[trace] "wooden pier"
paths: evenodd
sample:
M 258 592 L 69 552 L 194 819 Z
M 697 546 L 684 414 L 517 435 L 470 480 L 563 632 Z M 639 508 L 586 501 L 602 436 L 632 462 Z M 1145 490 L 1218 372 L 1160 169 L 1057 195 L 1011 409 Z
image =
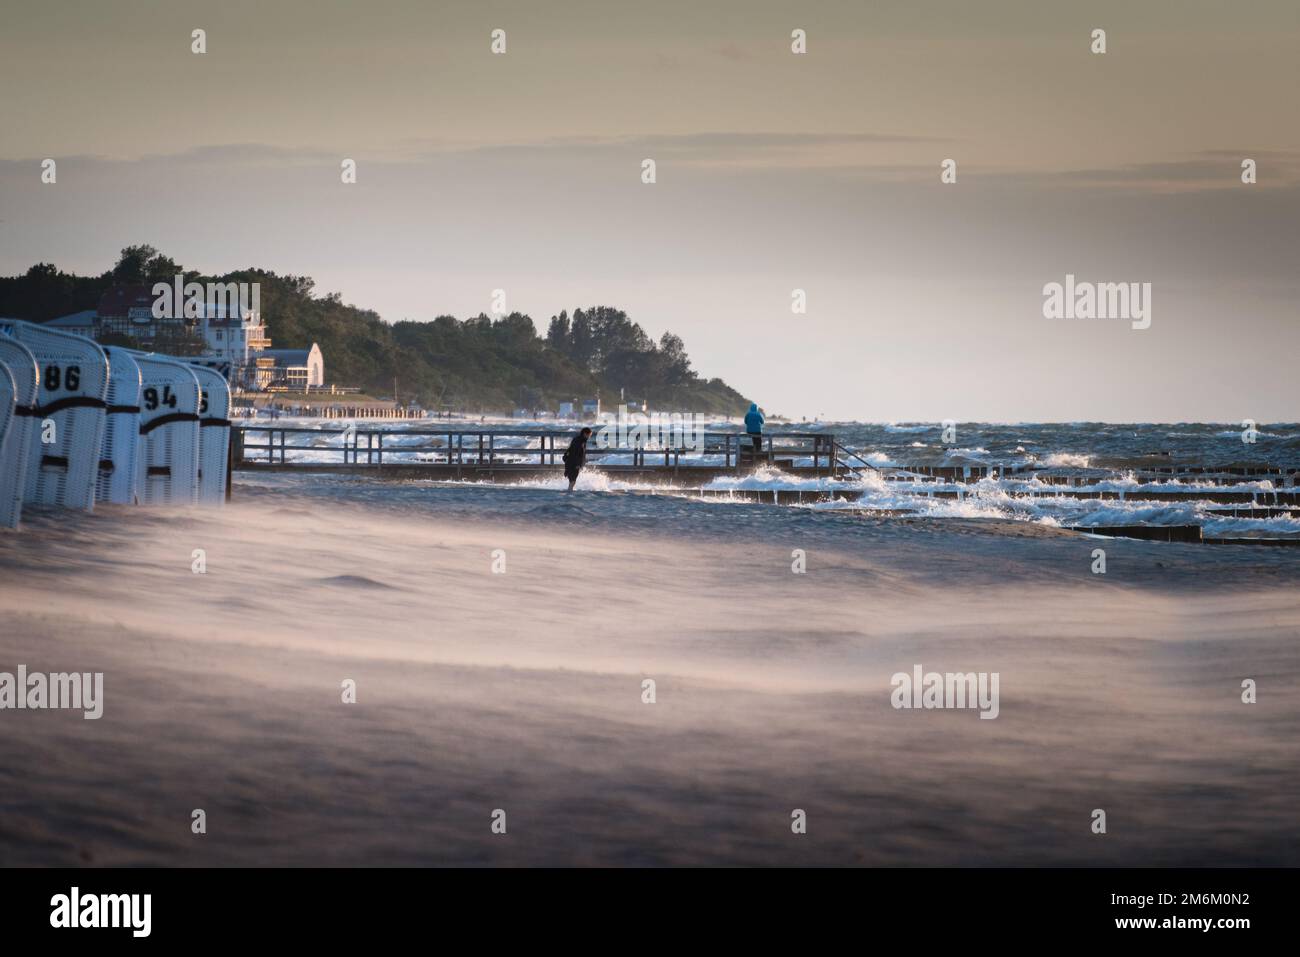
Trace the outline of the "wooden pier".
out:
M 374 472 L 388 477 L 507 482 L 554 476 L 563 472 L 563 455 L 577 430 L 443 428 L 439 429 L 318 429 L 242 423 L 232 428 L 232 461 L 235 469 L 307 472 Z M 685 486 L 703 485 L 720 476 L 736 475 L 766 465 L 800 477 L 837 477 L 851 472 L 844 450 L 829 433 L 764 432 L 757 451 L 744 433 L 701 432 L 691 444 L 600 446 L 596 432 L 587 445 L 587 466 L 611 475 L 663 481 Z

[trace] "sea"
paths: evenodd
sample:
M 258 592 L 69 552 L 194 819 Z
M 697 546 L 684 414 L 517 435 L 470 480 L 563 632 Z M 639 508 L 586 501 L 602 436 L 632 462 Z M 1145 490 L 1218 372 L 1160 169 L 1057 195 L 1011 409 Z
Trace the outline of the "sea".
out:
M 702 511 L 752 504 L 755 490 L 810 493 L 763 508 L 798 514 L 839 514 L 841 519 L 886 515 L 932 519 L 994 519 L 1062 527 L 1201 526 L 1205 538 L 1300 538 L 1300 503 L 1288 508 L 1286 498 L 1300 491 L 1300 424 L 1150 423 L 874 423 L 845 421 L 768 424 L 771 432 L 829 435 L 853 455 L 844 460 L 860 466 L 853 474 L 836 479 L 798 476 L 772 468 L 715 479 L 702 490 L 602 471 L 599 463 L 630 463 L 630 455 L 608 454 L 583 471 L 574 498 L 555 498 L 567 486 L 561 475 L 505 485 L 478 481 L 383 481 L 362 473 L 345 475 L 240 472 L 236 481 L 250 489 L 277 489 L 377 505 L 406 505 L 483 514 L 530 514 L 572 521 L 698 523 Z M 340 462 L 341 429 L 385 430 L 385 463 L 437 461 L 439 452 L 402 450 L 436 442 L 420 432 L 432 429 L 562 429 L 555 422 L 506 419 L 387 422 L 280 418 L 273 422 L 246 420 L 249 444 L 266 441 L 257 425 L 310 430 L 290 436 L 288 460 L 302 464 Z M 907 470 L 934 466 L 995 468 L 998 475 L 974 481 L 945 481 Z M 537 444 L 520 437 L 496 442 L 498 459 L 509 460 L 511 448 Z M 709 432 L 741 432 L 737 422 L 722 419 L 706 424 Z M 696 456 L 698 464 L 721 463 L 721 456 Z M 835 492 L 833 500 L 819 500 L 818 492 Z

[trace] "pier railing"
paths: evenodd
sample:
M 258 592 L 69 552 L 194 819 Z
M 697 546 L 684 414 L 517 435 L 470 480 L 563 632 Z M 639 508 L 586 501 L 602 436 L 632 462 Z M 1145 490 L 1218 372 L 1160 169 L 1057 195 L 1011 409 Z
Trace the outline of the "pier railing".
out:
M 442 428 L 438 429 L 309 428 L 245 423 L 232 428 L 234 467 L 357 467 L 424 466 L 465 470 L 558 469 L 576 430 Z M 764 432 L 755 450 L 752 436 L 734 432 L 695 432 L 690 442 L 644 442 L 621 440 L 621 444 L 602 447 L 597 432 L 587 444 L 587 463 L 612 470 L 682 470 L 700 468 L 732 470 L 747 465 L 769 464 L 799 472 L 833 475 L 842 469 L 834 436 L 827 433 Z

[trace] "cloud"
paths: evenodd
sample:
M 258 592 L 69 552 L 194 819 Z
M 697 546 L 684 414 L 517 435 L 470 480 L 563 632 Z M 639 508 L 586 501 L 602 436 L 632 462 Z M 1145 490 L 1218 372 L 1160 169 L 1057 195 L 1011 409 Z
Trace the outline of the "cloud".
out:
M 751 132 L 705 131 L 677 134 L 625 135 L 580 135 L 494 143 L 469 143 L 449 139 L 409 138 L 388 149 L 376 148 L 356 155 L 372 162 L 411 164 L 457 156 L 558 158 L 570 163 L 613 153 L 668 158 L 683 166 L 754 166 L 802 168 L 810 166 L 869 165 L 872 149 L 944 142 L 942 138 L 893 133 L 849 132 Z M 234 167 L 336 164 L 343 155 L 313 148 L 252 142 L 202 145 L 169 154 L 151 153 L 130 157 L 89 154 L 55 157 L 65 161 L 105 163 L 172 163 L 180 165 Z M 0 164 L 26 165 L 41 158 L 0 160 Z
M 733 41 L 724 44 L 716 48 L 716 52 L 721 56 L 727 59 L 735 61 L 741 61 L 753 59 L 753 55 L 746 49 Z
M 1258 186 L 1262 188 L 1286 188 L 1300 185 L 1300 151 L 1203 150 L 1182 160 L 1129 164 L 1116 167 L 1059 171 L 1045 175 L 1060 185 L 1067 182 L 1081 188 L 1098 187 L 1156 192 L 1181 192 L 1235 188 L 1241 186 L 1241 162 L 1247 158 L 1255 159 L 1258 165 Z
M 339 160 L 340 156 L 316 149 L 283 147 L 261 143 L 242 143 L 201 145 L 170 153 L 151 153 L 129 156 L 98 154 L 66 154 L 53 156 L 59 164 L 113 165 L 164 164 L 182 166 L 214 166 L 233 167 L 311 165 Z M 44 158 L 26 158 L 0 159 L 0 168 L 25 169 Z

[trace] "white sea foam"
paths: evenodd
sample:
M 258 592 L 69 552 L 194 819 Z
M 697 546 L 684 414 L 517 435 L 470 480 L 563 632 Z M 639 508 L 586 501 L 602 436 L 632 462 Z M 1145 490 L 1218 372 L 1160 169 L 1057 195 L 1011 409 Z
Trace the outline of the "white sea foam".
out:
M 797 476 L 767 467 L 761 467 L 752 473 L 738 476 L 722 476 L 715 478 L 705 485 L 705 489 L 760 490 L 820 490 L 843 489 L 865 490 L 885 487 L 885 481 L 869 472 L 863 473 L 859 479 L 847 481 L 831 479 L 827 477 L 809 477 Z
M 1057 452 L 1049 455 L 1041 461 L 1044 466 L 1052 468 L 1090 468 L 1092 457 L 1084 454 Z
M 1234 438 L 1240 442 L 1244 429 L 1230 429 L 1221 431 L 1215 433 L 1216 436 L 1222 438 Z M 1256 439 L 1277 438 L 1288 438 L 1291 436 L 1285 436 L 1278 433 L 1271 433 L 1258 429 L 1255 432 Z

